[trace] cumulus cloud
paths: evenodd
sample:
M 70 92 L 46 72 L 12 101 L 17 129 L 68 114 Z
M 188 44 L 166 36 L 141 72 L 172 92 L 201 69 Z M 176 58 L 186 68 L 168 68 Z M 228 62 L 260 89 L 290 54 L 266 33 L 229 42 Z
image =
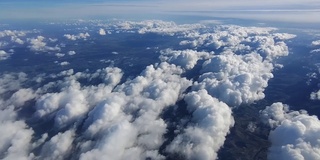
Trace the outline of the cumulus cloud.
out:
M 10 91 L 15 91 L 20 89 L 25 81 L 27 81 L 27 74 L 21 72 L 19 73 L 12 73 L 2 74 L 0 80 L 0 95 Z
M 176 65 L 178 65 L 185 69 L 192 69 L 196 64 L 199 59 L 209 59 L 210 55 L 210 53 L 206 52 L 198 52 L 194 50 L 185 50 L 177 51 L 169 49 L 165 49 L 167 50 L 162 50 L 161 53 L 160 60 L 175 64 Z
M 89 111 L 90 107 L 96 104 L 100 101 L 110 93 L 114 86 L 118 84 L 123 74 L 119 68 L 106 68 L 102 70 L 98 70 L 95 74 L 90 75 L 86 75 L 80 72 L 70 76 L 66 81 L 61 84 L 61 92 L 55 93 L 48 93 L 43 95 L 37 99 L 36 110 L 37 110 L 34 115 L 37 118 L 46 118 L 46 115 L 53 113 L 55 113 L 54 122 L 55 120 L 55 127 L 58 128 L 64 127 L 73 123 L 82 118 L 85 113 Z M 101 76 L 101 79 L 106 83 L 97 86 L 93 86 L 81 87 L 80 83 L 79 83 L 76 78 L 87 77 Z
M 99 34 L 102 35 L 106 35 L 106 33 L 104 29 L 102 28 L 99 29 Z
M 70 51 L 69 50 L 68 55 L 75 55 L 77 53 L 74 51 Z
M 5 52 L 7 51 L 1 50 L 0 51 L 0 61 L 3 60 L 5 60 L 9 58 L 10 57 L 10 53 Z
M 29 43 L 30 41 L 30 45 L 29 47 L 32 51 L 41 52 L 60 51 L 62 49 L 58 46 L 57 45 L 53 47 L 47 46 L 47 43 L 45 42 L 46 38 L 42 36 L 38 36 L 35 38 L 28 39 Z
M 311 45 L 315 46 L 319 46 L 320 44 L 320 40 L 315 40 L 317 41 L 312 41 Z
M 40 159 L 55 160 L 61 160 L 66 159 L 66 158 L 69 154 L 72 148 L 72 144 L 75 135 L 74 130 L 69 130 L 63 133 L 59 133 L 52 137 L 49 141 L 45 142 L 43 146 L 39 157 L 36 157 Z
M 166 156 L 178 155 L 186 159 L 217 159 L 217 153 L 222 146 L 230 129 L 234 124 L 231 108 L 244 103 L 251 103 L 264 97 L 264 90 L 267 86 L 268 81 L 272 78 L 273 60 L 278 57 L 288 55 L 288 50 L 284 41 L 295 37 L 295 35 L 275 33 L 275 28 L 244 27 L 229 25 L 218 26 L 210 28 L 202 24 L 187 24 L 181 25 L 171 22 L 153 21 L 132 22 L 128 21 L 102 26 L 107 29 L 113 28 L 117 32 L 129 32 L 143 34 L 154 33 L 162 35 L 177 36 L 181 45 L 189 45 L 190 49 L 181 50 L 165 49 L 160 52 L 159 63 L 147 66 L 140 75 L 126 80 L 123 79 L 123 71 L 115 67 L 109 67 L 90 72 L 89 70 L 82 72 L 76 72 L 72 69 L 55 74 L 41 74 L 30 81 L 25 73 L 11 74 L 2 74 L 0 80 L 0 95 L 9 94 L 8 98 L 0 99 L 2 117 L 0 128 L 0 141 L 6 144 L 0 150 L 0 157 L 6 157 L 17 156 L 32 159 L 64 159 L 69 158 L 86 160 L 107 158 L 114 159 L 166 159 Z M 167 121 L 161 117 L 168 107 L 174 107 L 178 101 L 186 101 L 186 109 L 191 118 L 175 130 L 175 136 L 171 142 L 165 143 L 165 135 L 168 131 Z M 29 125 L 36 128 L 30 128 L 25 121 L 18 118 L 18 112 L 28 101 L 32 102 L 34 112 L 30 118 L 33 121 L 54 124 L 51 128 L 40 135 L 36 131 L 38 125 Z M 31 50 L 44 52 L 61 50 L 54 47 L 48 47 L 46 42 L 54 42 L 56 40 L 40 36 L 28 40 Z M 297 114 L 290 114 L 284 109 L 272 122 L 270 117 L 266 118 L 273 126 L 281 125 L 280 121 L 293 117 Z M 75 35 L 65 34 L 64 37 L 71 40 L 85 39 L 89 37 L 89 33 L 80 33 Z M 190 72 L 199 72 L 193 70 L 197 64 L 200 68 L 200 75 L 195 75 L 189 79 L 183 76 Z M 36 89 L 25 87 L 25 82 L 37 83 Z M 56 65 L 68 65 L 67 61 L 60 62 L 56 61 Z M 76 51 L 68 51 L 67 55 L 75 55 Z M 215 49 L 221 49 L 219 53 L 210 52 Z M 252 125 L 247 128 L 253 131 L 256 126 Z M 56 56 L 65 56 L 59 52 Z M 20 133 L 15 138 L 13 133 Z
M 128 158 L 137 159 L 146 159 L 144 158 L 161 159 L 165 158 L 157 152 L 164 141 L 163 135 L 166 131 L 166 124 L 159 116 L 164 108 L 176 103 L 182 92 L 186 90 L 192 83 L 185 78 L 179 76 L 183 72 L 181 68 L 166 63 L 162 63 L 157 66 L 150 65 L 143 71 L 141 75 L 115 88 L 115 93 L 112 93 L 106 101 L 96 107 L 89 113 L 89 117 L 86 122 L 87 130 L 87 135 L 91 137 L 101 137 L 94 148 L 87 152 L 81 155 L 80 159 L 100 159 L 101 155 L 107 155 L 115 159 L 124 159 Z M 114 154 L 116 152 L 119 154 Z
M 141 34 L 152 33 L 154 33 L 166 35 L 170 35 L 172 36 L 178 34 L 186 34 L 190 32 L 192 32 L 196 29 L 202 28 L 206 26 L 199 24 L 185 24 L 177 25 L 177 24 L 173 22 L 169 22 L 158 20 L 147 20 L 145 21 L 138 22 L 126 21 L 116 24 L 116 28 L 123 30 L 129 30 L 136 31 Z
M 64 34 L 64 37 L 70 40 L 74 40 L 73 41 L 80 39 L 82 39 L 86 40 L 89 36 L 90 38 L 90 34 L 86 32 L 87 33 L 80 33 L 76 35 L 70 34 Z
M 61 66 L 65 66 L 71 64 L 69 62 L 65 61 L 64 61 L 60 63 Z
M 16 119 L 18 118 L 17 114 L 14 110 L 14 106 L 7 106 L 4 110 L 1 106 L 0 115 L 0 144 L 1 142 L 0 150 L 1 154 L 0 154 L 2 158 L 7 160 L 16 159 L 28 159 L 32 158 L 32 154 L 29 154 L 31 150 L 31 144 L 32 136 L 34 133 L 34 131 L 28 127 L 24 121 Z
M 290 111 L 288 106 L 284 104 L 278 102 L 273 104 L 262 111 L 262 118 L 266 120 L 270 124 L 273 129 L 270 133 L 269 138 L 271 142 L 271 146 L 269 149 L 268 159 L 293 159 L 302 160 L 306 159 L 315 160 L 320 158 L 319 150 L 320 150 L 319 136 L 320 128 L 320 123 L 319 119 L 315 116 L 308 115 L 306 111 Z
M 320 100 L 320 90 L 319 90 L 315 92 L 312 92 L 310 95 L 310 99 L 313 100 Z
M 166 149 L 167 152 L 174 153 L 181 155 L 185 159 L 197 159 L 206 160 L 217 159 L 217 152 L 224 143 L 226 135 L 229 133 L 229 129 L 234 125 L 234 121 L 231 109 L 225 103 L 221 102 L 215 98 L 211 97 L 205 90 L 201 90 L 196 92 L 192 92 L 188 94 L 184 98 L 187 104 L 187 108 L 190 113 L 192 113 L 192 117 L 187 127 L 183 131 L 183 133 L 179 134 L 169 145 Z
M 263 99 L 265 95 L 264 95 L 263 91 L 268 85 L 268 80 L 273 77 L 272 71 L 273 67 L 269 62 L 263 61 L 262 57 L 258 54 L 254 53 L 243 55 L 236 55 L 231 52 L 227 52 L 227 53 L 215 56 L 211 59 L 206 61 L 203 65 L 202 74 L 194 85 L 193 88 L 197 90 L 200 89 L 207 89 L 210 95 L 217 97 L 220 100 L 232 106 L 237 106 L 243 103 L 251 103 L 257 100 Z

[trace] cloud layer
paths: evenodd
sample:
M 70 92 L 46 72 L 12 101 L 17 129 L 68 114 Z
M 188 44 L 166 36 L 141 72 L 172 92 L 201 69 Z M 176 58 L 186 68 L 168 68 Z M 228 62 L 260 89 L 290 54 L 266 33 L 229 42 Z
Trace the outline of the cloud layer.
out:
M 1 113 L 0 140 L 4 145 L 0 149 L 0 156 L 7 159 L 17 158 L 26 159 L 103 159 L 107 156 L 111 159 L 164 159 L 178 155 L 184 159 L 218 159 L 218 153 L 235 122 L 232 113 L 232 108 L 244 104 L 249 104 L 264 98 L 264 91 L 268 85 L 268 81 L 273 77 L 274 63 L 277 58 L 288 55 L 289 51 L 285 41 L 294 38 L 293 34 L 277 33 L 277 28 L 251 27 L 243 27 L 232 25 L 207 26 L 203 24 L 183 24 L 154 20 L 137 22 L 124 21 L 108 24 L 97 23 L 99 34 L 104 35 L 109 32 L 130 34 L 136 36 L 155 34 L 176 39 L 179 46 L 154 51 L 160 55 L 158 63 L 148 65 L 139 75 L 125 79 L 126 70 L 111 66 L 93 71 L 88 70 L 75 72 L 76 68 L 50 74 L 42 73 L 34 77 L 30 77 L 25 73 L 10 73 L 2 74 L 0 80 L 0 95 Z M 59 43 L 64 40 L 72 40 L 67 43 L 73 44 L 78 41 L 87 40 L 92 34 L 84 30 L 77 34 L 65 34 L 59 35 L 64 39 L 48 38 L 39 35 L 26 38 L 27 47 L 33 52 L 53 53 L 54 59 L 61 59 L 57 64 L 68 67 L 69 62 L 63 59 L 68 56 L 78 57 L 78 50 L 74 49 L 63 50 L 66 45 Z M 177 106 L 186 110 L 186 116 L 176 123 L 172 140 L 168 141 L 166 134 L 171 131 L 168 125 L 173 123 L 162 114 L 171 109 L 177 113 Z M 284 112 L 272 121 L 272 126 L 278 126 L 292 114 Z M 32 113 L 25 113 L 27 118 L 20 116 L 26 108 L 30 109 Z M 12 32 L 3 32 L 6 37 Z M 98 36 L 96 28 L 93 32 Z M 181 106 L 180 102 L 187 104 Z

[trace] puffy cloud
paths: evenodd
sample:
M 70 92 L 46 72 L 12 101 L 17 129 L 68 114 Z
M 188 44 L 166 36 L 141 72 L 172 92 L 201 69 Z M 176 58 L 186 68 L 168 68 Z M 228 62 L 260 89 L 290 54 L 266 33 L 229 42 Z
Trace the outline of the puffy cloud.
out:
M 1 50 L 0 51 L 0 61 L 3 60 L 5 60 L 9 58 L 10 57 L 10 53 L 5 52 L 7 51 Z
M 19 73 L 12 73 L 2 74 L 0 80 L 0 95 L 5 93 L 9 91 L 14 91 L 19 90 L 24 82 L 27 81 L 27 75 L 25 73 L 21 72 Z
M 81 119 L 84 114 L 89 111 L 90 107 L 95 105 L 110 93 L 114 86 L 118 84 L 123 74 L 119 68 L 106 68 L 102 70 L 97 70 L 97 72 L 91 75 L 86 75 L 79 72 L 67 78 L 65 82 L 61 84 L 61 92 L 55 93 L 48 93 L 43 95 L 37 99 L 36 111 L 34 116 L 38 118 L 46 118 L 46 115 L 53 113 L 55 113 L 54 119 L 55 121 L 55 127 L 58 128 L 64 127 Z M 86 77 L 84 76 L 88 76 L 88 78 L 94 78 L 100 76 L 105 84 L 101 84 L 96 86 L 81 87 L 80 83 L 77 80 L 77 78 Z
M 312 92 L 310 95 L 310 99 L 313 100 L 320 100 L 320 90 L 316 91 L 318 92 Z
M 176 65 L 180 66 L 185 69 L 192 69 L 196 64 L 199 59 L 207 59 L 210 57 L 210 53 L 206 52 L 198 52 L 194 50 L 185 50 L 177 51 L 169 49 L 165 49 L 167 50 L 162 50 L 161 53 L 160 59 L 167 62 L 172 63 Z
M 69 50 L 68 55 L 75 55 L 77 53 L 74 51 L 70 51 Z
M 163 159 L 164 157 L 158 153 L 159 148 L 162 144 L 164 140 L 163 135 L 166 131 L 166 124 L 159 116 L 165 108 L 176 103 L 180 96 L 192 83 L 186 79 L 179 76 L 183 72 L 181 68 L 166 63 L 162 63 L 157 66 L 148 66 L 142 73 L 142 74 L 134 79 L 130 80 L 119 86 L 108 97 L 104 102 L 98 105 L 90 112 L 85 124 L 87 130 L 86 135 L 90 137 L 101 137 L 93 149 L 82 154 L 80 159 L 101 159 L 101 155 L 107 155 L 113 159 L 143 159 L 148 158 L 157 159 Z
M 211 97 L 205 90 L 201 90 L 196 92 L 192 92 L 188 94 L 184 98 L 187 104 L 187 108 L 190 113 L 192 113 L 192 118 L 188 125 L 183 131 L 184 132 L 180 134 L 167 146 L 166 151 L 171 153 L 175 153 L 182 156 L 185 159 L 196 159 L 209 160 L 217 158 L 217 152 L 224 143 L 226 135 L 229 133 L 229 129 L 234 125 L 234 121 L 231 110 L 225 103 L 221 102 L 215 98 Z
M 5 147 L 0 149 L 1 157 L 9 157 L 15 155 L 26 158 L 35 159 L 63 159 L 67 158 L 80 159 L 102 159 L 106 157 L 113 159 L 164 159 L 177 154 L 187 159 L 216 159 L 218 151 L 223 144 L 230 128 L 234 125 L 231 108 L 227 106 L 237 106 L 243 103 L 249 103 L 263 98 L 268 79 L 272 78 L 273 59 L 288 54 L 287 47 L 283 41 L 293 38 L 295 35 L 275 33 L 275 28 L 242 27 L 229 25 L 210 27 L 200 24 L 191 24 L 179 25 L 172 22 L 157 21 L 125 22 L 103 26 L 107 30 L 111 30 L 143 34 L 152 33 L 171 36 L 175 35 L 181 40 L 180 45 L 189 45 L 194 49 L 179 50 L 167 49 L 160 52 L 160 63 L 148 66 L 141 74 L 120 84 L 123 74 L 120 68 L 110 67 L 100 69 L 93 73 L 87 71 L 75 73 L 73 69 L 67 70 L 57 74 L 41 74 L 29 82 L 37 82 L 37 91 L 30 88 L 23 88 L 27 79 L 25 74 L 2 74 L 0 80 L 0 94 L 9 94 L 9 98 L 0 99 L 2 122 L 9 125 L 1 125 L 0 129 L 3 133 L 0 137 L 0 141 L 6 141 L 11 146 L 17 146 L 15 140 L 21 140 L 21 145 L 12 151 Z M 166 142 L 164 136 L 168 131 L 167 121 L 161 118 L 168 107 L 174 107 L 179 100 L 187 102 L 186 108 L 191 118 L 175 131 L 175 136 L 172 142 Z M 53 123 L 53 127 L 43 132 L 42 138 L 36 133 L 22 120 L 18 119 L 17 113 L 28 101 L 35 102 L 34 113 L 30 119 L 47 123 Z M 29 40 L 31 49 L 35 51 L 58 51 L 53 48 L 48 47 L 46 42 L 56 42 L 56 39 L 49 39 L 39 36 Z M 195 75 L 189 80 L 184 77 L 197 63 L 199 67 L 203 62 L 200 75 Z M 71 40 L 85 39 L 89 37 L 89 33 L 80 33 L 75 35 L 65 34 L 64 37 Z M 288 118 L 288 113 L 279 111 L 280 118 L 270 122 L 275 126 L 280 125 L 279 121 Z M 19 129 L 21 136 L 8 135 L 7 130 L 13 133 Z M 215 49 L 221 49 L 221 53 L 213 53 L 211 46 Z M 255 129 L 253 122 L 247 129 L 251 131 Z M 56 64 L 65 65 L 69 63 L 56 61 Z M 67 55 L 74 55 L 76 51 L 68 51 Z M 37 128 L 37 124 L 29 126 Z M 198 81 L 193 83 L 194 78 Z
M 312 44 L 314 46 L 319 46 L 320 44 L 320 40 L 315 40 L 317 41 L 312 41 L 311 45 Z
M 56 53 L 55 55 L 59 58 L 64 57 L 66 55 L 61 53 Z
M 106 33 L 104 29 L 102 28 L 99 29 L 99 34 L 102 35 L 106 35 Z
M 86 40 L 88 36 L 89 38 L 90 36 L 90 34 L 86 32 L 87 33 L 80 33 L 76 35 L 70 34 L 64 34 L 64 37 L 68 38 L 67 39 L 75 41 L 75 40 L 82 39 Z
M 274 103 L 261 112 L 263 118 L 275 129 L 270 132 L 269 139 L 271 142 L 271 146 L 269 149 L 268 159 L 293 159 L 302 160 L 306 159 L 315 160 L 320 158 L 320 144 L 319 140 L 320 126 L 320 122 L 317 116 L 312 116 L 307 114 L 306 111 L 289 111 L 288 106 L 281 103 Z
M 61 66 L 65 66 L 71 64 L 69 62 L 65 61 L 64 61 L 60 63 Z
M 215 56 L 211 59 L 206 61 L 203 65 L 202 74 L 194 85 L 193 88 L 196 90 L 203 89 L 207 89 L 209 94 L 228 104 L 232 106 L 237 106 L 243 103 L 251 103 L 257 100 L 263 99 L 265 95 L 264 96 L 263 90 L 267 87 L 269 79 L 273 77 L 273 75 L 271 72 L 273 68 L 272 64 L 266 61 L 263 61 L 262 57 L 258 54 L 254 53 L 243 55 L 236 55 L 231 52 L 227 52 L 227 53 Z
M 66 159 L 66 156 L 68 156 L 72 148 L 72 144 L 75 134 L 73 130 L 69 130 L 63 133 L 59 133 L 52 137 L 49 141 L 45 142 L 43 146 L 39 157 L 36 157 L 40 159 L 55 160 L 61 160 Z
M 47 44 L 48 43 L 44 42 L 46 38 L 42 36 L 38 36 L 35 38 L 28 39 L 29 43 L 30 41 L 30 45 L 29 47 L 32 51 L 41 52 L 56 51 L 60 51 L 61 49 L 61 48 L 57 46 L 53 47 L 47 46 Z
M 1 142 L 0 151 L 1 158 L 6 160 L 19 159 L 31 159 L 33 155 L 29 154 L 31 150 L 31 143 L 33 132 L 34 134 L 33 130 L 28 127 L 25 122 L 21 120 L 17 120 L 17 114 L 14 110 L 14 106 L 8 106 L 4 109 L 3 110 L 1 106 L 0 115 L 0 144 Z

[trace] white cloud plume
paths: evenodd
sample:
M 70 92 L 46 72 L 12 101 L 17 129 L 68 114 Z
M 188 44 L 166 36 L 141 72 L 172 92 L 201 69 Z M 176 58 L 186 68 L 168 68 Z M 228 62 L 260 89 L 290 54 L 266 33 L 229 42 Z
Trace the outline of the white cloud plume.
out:
M 306 111 L 289 111 L 289 107 L 286 105 L 278 102 L 271 105 L 261 112 L 263 118 L 275 129 L 270 132 L 269 139 L 272 145 L 269 149 L 268 159 L 293 159 L 302 160 L 306 159 L 311 160 L 315 160 L 320 158 L 320 141 L 319 143 L 320 122 L 317 116 L 312 116 L 307 114 Z

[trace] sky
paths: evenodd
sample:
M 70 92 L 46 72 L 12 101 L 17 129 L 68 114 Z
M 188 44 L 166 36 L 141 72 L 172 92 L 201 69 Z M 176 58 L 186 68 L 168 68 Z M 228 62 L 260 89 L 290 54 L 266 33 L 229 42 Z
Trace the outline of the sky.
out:
M 165 0 L 155 0 L 151 1 L 141 0 L 122 0 L 118 1 L 112 0 L 92 0 L 88 1 L 80 0 L 60 0 L 56 1 L 48 0 L 41 1 L 37 0 L 26 1 L 22 0 L 2 0 L 0 3 L 0 19 L 17 19 L 40 18 L 44 19 L 57 18 L 81 18 L 104 17 L 111 17 L 115 18 L 122 17 L 134 17 L 142 19 L 149 19 L 153 17 L 157 18 L 172 15 L 182 15 L 205 16 L 223 18 L 236 18 L 256 20 L 278 21 L 304 23 L 320 23 L 319 14 L 320 16 L 320 2 L 317 0 L 284 0 L 280 1 L 276 0 L 263 1 L 249 0 L 244 0 L 240 1 L 236 0 L 200 0 L 196 1 L 190 0 L 177 0 L 173 1 Z

